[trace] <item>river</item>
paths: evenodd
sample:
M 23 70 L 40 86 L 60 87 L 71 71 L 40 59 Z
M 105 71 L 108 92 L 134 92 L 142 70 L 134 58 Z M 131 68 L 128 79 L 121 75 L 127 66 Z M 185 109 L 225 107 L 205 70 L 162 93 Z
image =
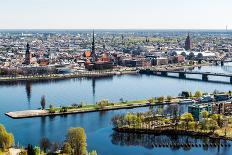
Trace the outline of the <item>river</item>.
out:
M 132 111 L 147 111 L 149 108 L 142 108 L 126 110 L 122 110 L 103 112 L 99 112 L 62 116 L 38 118 L 18 119 L 14 120 L 4 115 L 5 112 L 29 109 L 35 109 L 40 107 L 40 99 L 42 95 L 46 95 L 47 107 L 50 103 L 55 106 L 68 105 L 82 102 L 86 104 L 94 103 L 101 99 L 108 99 L 111 101 L 119 101 L 120 97 L 125 100 L 140 99 L 161 96 L 171 95 L 176 96 L 183 91 L 195 91 L 200 90 L 204 92 L 212 92 L 216 89 L 220 91 L 227 91 L 232 90 L 232 85 L 228 83 L 223 83 L 207 82 L 166 77 L 162 77 L 151 75 L 141 75 L 123 75 L 101 78 L 81 78 L 43 82 L 24 82 L 8 84 L 4 83 L 0 85 L 0 123 L 4 125 L 8 130 L 14 134 L 15 142 L 25 146 L 29 143 L 35 145 L 39 145 L 39 141 L 41 137 L 48 137 L 51 141 L 55 141 L 61 143 L 65 138 L 65 134 L 70 127 L 82 127 L 86 129 L 88 148 L 90 150 L 97 150 L 99 155 L 126 155 L 130 154 L 137 155 L 166 154 L 185 154 L 192 155 L 198 153 L 203 154 L 232 154 L 232 149 L 219 148 L 211 148 L 207 149 L 199 148 L 194 148 L 187 150 L 182 148 L 174 150 L 167 148 L 152 148 L 144 144 L 143 138 L 135 140 L 129 137 L 129 142 L 124 142 L 121 137 L 112 131 L 112 127 L 110 123 L 111 118 L 116 114 Z M 232 72 L 232 63 L 226 63 L 225 66 L 207 66 L 193 69 L 199 71 L 209 71 L 221 73 L 228 73 Z M 210 80 L 215 80 L 230 81 L 227 78 L 209 77 Z M 194 75 L 189 75 L 193 77 L 200 78 L 200 76 Z M 179 137 L 179 139 L 186 139 L 186 137 Z M 150 136 L 144 136 L 148 139 L 151 139 Z M 199 141 L 199 139 L 194 140 Z

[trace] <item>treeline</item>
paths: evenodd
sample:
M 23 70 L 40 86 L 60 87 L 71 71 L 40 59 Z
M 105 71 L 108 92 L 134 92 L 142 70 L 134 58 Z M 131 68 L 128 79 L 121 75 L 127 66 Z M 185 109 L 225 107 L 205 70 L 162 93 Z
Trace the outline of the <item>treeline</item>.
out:
M 219 114 L 210 114 L 206 111 L 205 110 L 201 112 L 201 116 L 199 121 L 194 119 L 193 115 L 190 113 L 185 113 L 181 115 L 179 115 L 176 113 L 170 113 L 169 117 L 164 117 L 159 115 L 158 116 L 156 112 L 136 113 L 130 113 L 118 115 L 114 116 L 111 121 L 114 127 L 114 128 L 118 129 L 123 128 L 132 129 L 153 130 L 165 130 L 170 129 L 175 130 L 192 131 L 202 133 L 209 133 L 210 135 L 219 136 L 228 136 L 232 138 L 231 135 L 227 135 L 228 132 L 229 134 L 229 129 L 226 127 L 231 127 L 232 123 L 231 119 L 223 115 Z
M 25 148 L 21 148 L 21 150 L 20 155 L 55 155 L 53 154 L 62 155 L 97 155 L 97 152 L 95 151 L 88 152 L 87 147 L 86 136 L 85 132 L 83 128 L 70 128 L 67 133 L 66 138 L 63 144 L 59 145 L 59 144 L 55 142 L 49 142 L 51 141 L 47 138 L 41 138 L 40 142 L 40 146 L 33 146 L 30 144 Z M 9 152 L 9 148 L 13 148 L 14 146 L 14 139 L 13 134 L 7 132 L 4 126 L 0 124 L 0 155 L 2 151 L 4 153 L 5 153 Z

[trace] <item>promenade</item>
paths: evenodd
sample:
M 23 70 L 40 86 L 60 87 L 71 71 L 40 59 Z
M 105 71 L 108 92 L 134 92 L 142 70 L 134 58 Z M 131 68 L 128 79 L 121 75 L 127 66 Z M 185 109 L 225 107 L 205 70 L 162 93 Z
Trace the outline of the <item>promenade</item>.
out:
M 59 80 L 71 78 L 88 77 L 101 77 L 117 75 L 126 74 L 135 74 L 139 72 L 136 70 L 130 70 L 128 71 L 87 71 L 75 73 L 63 74 L 53 74 L 43 75 L 39 75 L 19 76 L 0 76 L 0 82 L 8 82 L 25 81 L 32 81 L 49 80 Z

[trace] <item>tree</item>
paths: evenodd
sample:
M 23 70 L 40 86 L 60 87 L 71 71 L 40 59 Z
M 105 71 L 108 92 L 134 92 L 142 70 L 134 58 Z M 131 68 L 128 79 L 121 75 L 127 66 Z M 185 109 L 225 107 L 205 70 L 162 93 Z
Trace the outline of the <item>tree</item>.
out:
M 48 138 L 44 137 L 45 138 L 41 138 L 40 142 L 40 146 L 42 150 L 46 153 L 48 151 L 46 150 L 50 148 L 50 142 Z
M 215 89 L 213 92 L 214 96 L 215 95 L 220 93 L 219 90 Z
M 199 59 L 203 59 L 203 54 L 202 53 L 198 53 L 197 58 Z
M 203 119 L 201 123 L 201 129 L 203 130 L 207 129 L 206 122 L 207 124 L 207 119 L 209 115 L 208 111 L 204 110 L 202 111 L 201 112 L 201 116 Z
M 208 123 L 209 127 L 210 130 L 214 133 L 217 128 L 219 128 L 218 124 L 215 120 L 211 119 L 210 119 Z
M 207 119 L 209 114 L 208 111 L 204 110 L 202 111 L 201 112 L 201 117 L 205 119 Z
M 190 96 L 190 92 L 184 91 L 182 91 L 181 96 L 187 98 L 191 97 Z
M 151 97 L 153 98 L 148 99 L 148 101 L 150 104 L 155 103 L 155 98 Z
M 59 144 L 55 142 L 53 143 L 51 143 L 50 148 L 51 151 L 54 152 L 58 151 L 59 147 Z
M 87 152 L 86 136 L 85 132 L 83 128 L 70 128 L 68 131 L 66 138 L 66 140 L 71 146 L 73 150 L 73 154 L 76 155 L 85 155 Z
M 163 103 L 164 101 L 164 97 L 162 96 L 160 97 L 158 97 L 157 100 L 158 102 Z
M 97 104 L 101 107 L 99 108 L 104 108 L 104 107 L 109 105 L 109 100 L 105 99 L 102 100 L 100 100 Z
M 28 144 L 27 150 L 27 154 L 30 155 L 35 155 L 33 147 L 31 144 Z
M 170 102 L 172 101 L 172 97 L 171 96 L 167 96 L 167 101 Z
M 37 145 L 35 148 L 34 146 L 34 154 L 36 155 L 40 155 L 40 149 Z
M 94 151 L 92 151 L 88 154 L 91 155 L 97 155 L 97 153 L 94 149 Z
M 181 115 L 181 120 L 185 122 L 186 124 L 186 128 L 188 131 L 189 126 L 189 122 L 195 121 L 194 120 L 194 119 L 191 113 L 183 113 L 185 114 Z
M 14 145 L 14 139 L 13 134 L 7 132 L 5 128 L 1 123 L 0 125 L 0 149 L 2 149 L 4 151 L 8 149 L 9 148 Z
M 123 103 L 124 102 L 123 98 L 121 98 L 119 99 L 120 103 Z
M 197 98 L 201 97 L 202 95 L 203 94 L 199 91 L 196 91 L 194 96 Z
M 231 96 L 232 96 L 232 92 L 230 91 L 227 93 Z
M 44 111 L 46 104 L 46 100 L 44 94 L 41 98 L 41 106 Z
M 72 149 L 71 145 L 67 142 L 65 142 L 62 149 L 63 149 L 63 153 L 67 154 L 71 154 L 72 153 Z
M 222 127 L 223 121 L 223 116 L 220 114 L 214 114 L 210 116 L 212 117 L 211 118 L 217 122 L 220 127 Z

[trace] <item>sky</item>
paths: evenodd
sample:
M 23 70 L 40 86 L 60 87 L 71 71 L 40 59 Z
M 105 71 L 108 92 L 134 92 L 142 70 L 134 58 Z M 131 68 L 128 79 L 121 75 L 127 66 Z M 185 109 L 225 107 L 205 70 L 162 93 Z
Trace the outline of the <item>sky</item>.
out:
M 228 29 L 232 29 L 232 0 L 0 0 L 0 29 L 94 29 L 171 29 L 225 29 L 228 25 Z

